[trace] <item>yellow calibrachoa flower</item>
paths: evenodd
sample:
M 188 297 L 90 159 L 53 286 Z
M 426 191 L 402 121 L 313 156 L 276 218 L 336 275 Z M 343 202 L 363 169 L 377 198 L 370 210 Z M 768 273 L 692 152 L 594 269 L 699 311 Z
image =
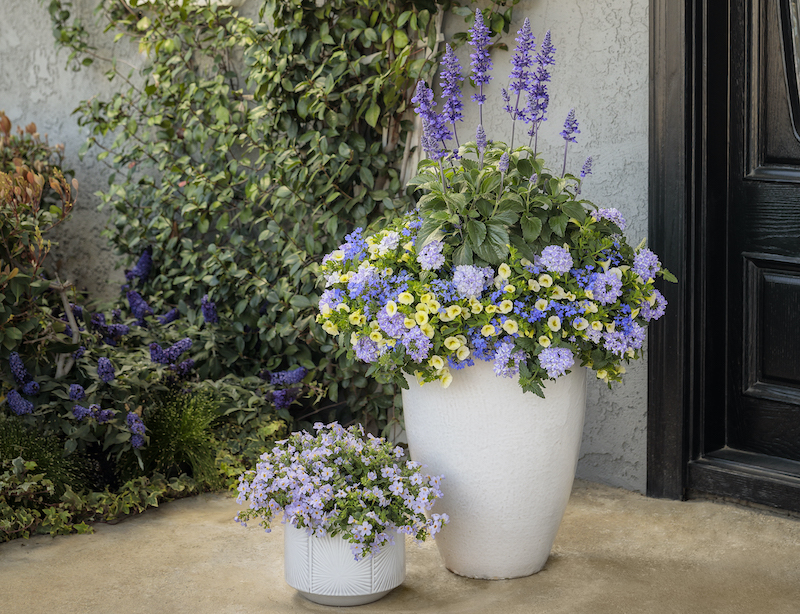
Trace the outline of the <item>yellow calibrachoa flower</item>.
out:
M 414 316 L 416 323 L 421 326 L 428 323 L 429 317 L 427 313 L 423 311 L 417 311 Z
M 592 290 L 588 289 L 585 289 L 584 292 L 587 299 L 592 300 L 594 299 Z
M 445 363 L 444 359 L 438 355 L 433 355 L 429 360 L 429 365 L 438 371 L 444 367 Z
M 567 293 L 564 290 L 560 285 L 554 285 L 552 292 L 552 297 L 557 300 L 560 300 L 567 297 Z
M 331 321 L 326 321 L 322 326 L 323 330 L 329 334 L 334 335 L 338 335 L 339 331 L 337 326 Z
M 348 318 L 350 324 L 353 325 L 359 325 L 360 321 L 361 315 L 359 311 L 358 311 L 351 313 Z
M 429 307 L 427 303 L 421 302 L 415 306 L 415 310 L 418 312 L 422 312 L 427 314 L 430 313 Z
M 462 346 L 458 348 L 456 355 L 459 361 L 464 361 L 469 357 L 470 353 L 470 349 L 466 345 L 462 345 Z
M 464 345 L 468 344 L 467 343 L 467 338 L 462 334 L 458 334 L 460 335 L 456 335 L 456 339 L 458 339 Z
M 528 286 L 531 291 L 538 292 L 540 289 L 540 285 L 537 280 L 531 278 L 531 279 L 528 280 Z
M 516 321 L 511 319 L 507 319 L 503 324 L 502 327 L 505 332 L 509 334 L 513 334 L 518 333 L 519 327 Z
M 429 312 L 433 314 L 439 313 L 438 312 L 441 307 L 441 305 L 437 300 L 433 299 L 433 300 L 427 302 L 427 304 L 429 308 Z
M 376 330 L 380 329 L 380 323 L 376 320 L 372 320 L 369 324 L 371 330 Z
M 446 311 L 443 313 L 438 314 L 439 320 L 442 322 L 446 322 L 444 323 L 450 322 L 454 319 L 448 315 Z
M 516 292 L 516 288 L 514 285 L 510 284 L 506 285 L 503 289 L 504 293 L 512 293 Z
M 345 255 L 343 250 L 334 250 L 331 254 L 332 258 L 337 261 L 341 261 L 340 262 L 344 260 Z
M 553 280 L 550 275 L 545 273 L 540 275 L 538 279 L 538 283 L 539 283 L 541 287 L 545 287 L 546 288 L 552 286 Z
M 573 321 L 573 325 L 576 330 L 581 331 L 585 330 L 589 326 L 589 322 L 585 318 L 579 317 Z
M 511 274 L 511 269 L 507 263 L 502 263 L 498 268 L 498 276 L 504 280 L 509 278 Z
M 422 331 L 429 339 L 433 338 L 435 334 L 435 330 L 431 324 L 427 323 L 419 327 Z
M 492 304 L 488 304 L 485 308 L 486 313 L 491 314 L 495 313 L 497 311 L 497 307 Z
M 358 333 L 354 331 L 351 334 L 350 339 L 350 343 L 351 345 L 355 345 L 360 337 Z
M 446 312 L 449 318 L 453 319 L 462 314 L 462 310 L 461 306 L 457 305 L 451 305 L 446 308 Z
M 550 339 L 546 336 L 543 335 L 538 338 L 538 342 L 541 346 L 545 348 L 550 347 L 551 343 Z
M 345 312 L 349 313 L 351 311 L 349 306 L 345 303 L 341 303 L 335 308 L 340 312 Z
M 399 294 L 398 297 L 398 302 L 405 305 L 410 305 L 414 302 L 414 298 L 411 293 L 406 291 Z
M 452 374 L 450 373 L 449 369 L 443 371 L 441 377 L 439 378 L 440 384 L 442 388 L 447 388 L 451 385 L 453 378 Z
M 631 313 L 631 318 L 636 318 L 638 315 L 640 311 L 640 308 L 635 308 L 637 309 L 633 309 Z
M 603 369 L 599 369 L 596 374 L 598 379 L 608 382 L 608 374 L 607 370 Z
M 613 322 L 609 322 L 605 324 L 606 331 L 609 333 L 613 333 L 615 329 L 615 323 Z
M 416 325 L 416 323 L 413 319 L 406 317 L 404 320 L 404 324 L 405 328 L 409 329 L 413 329 Z
M 404 250 L 409 251 L 409 252 L 413 250 L 413 243 L 409 241 L 410 242 L 408 242 L 402 246 Z
M 561 321 L 559 317 L 554 315 L 548 319 L 548 327 L 554 332 L 561 330 Z
M 387 314 L 390 316 L 396 315 L 397 311 L 397 306 L 395 302 L 391 300 L 389 300 L 386 305 L 385 309 Z
M 444 344 L 446 348 L 452 351 L 456 351 L 462 346 L 462 342 L 455 337 L 451 336 L 445 339 Z
M 474 299 L 470 299 L 470 305 L 471 311 L 473 314 L 477 314 L 481 313 L 482 310 L 483 312 L 483 307 L 482 303 Z
M 598 321 L 593 321 L 591 324 L 592 329 L 595 331 L 600 331 L 604 328 L 602 322 Z
M 320 312 L 323 317 L 328 318 L 332 312 L 329 305 L 326 303 L 321 306 Z
M 569 292 L 567 295 L 567 300 L 571 302 L 574 302 L 577 298 L 577 297 L 574 292 Z
M 420 298 L 420 302 L 427 303 L 433 300 L 433 295 L 430 293 L 424 293 Z
M 511 300 L 506 299 L 502 301 L 498 307 L 499 312 L 503 314 L 510 313 L 508 312 L 512 311 L 514 306 Z
M 598 307 L 596 303 L 590 302 L 584 306 L 584 311 L 587 313 L 597 313 L 598 311 Z
M 349 272 L 342 274 L 340 277 L 340 283 L 347 283 L 353 276 L 353 272 Z
M 490 324 L 487 324 L 483 326 L 481 330 L 481 334 L 485 337 L 487 337 L 491 336 L 495 334 L 496 330 L 494 326 Z
M 536 301 L 534 305 L 537 310 L 542 311 L 546 311 L 548 307 L 548 301 L 545 299 L 541 298 Z
M 382 334 L 377 330 L 374 330 L 370 333 L 369 337 L 372 341 L 377 342 L 381 341 L 383 338 Z

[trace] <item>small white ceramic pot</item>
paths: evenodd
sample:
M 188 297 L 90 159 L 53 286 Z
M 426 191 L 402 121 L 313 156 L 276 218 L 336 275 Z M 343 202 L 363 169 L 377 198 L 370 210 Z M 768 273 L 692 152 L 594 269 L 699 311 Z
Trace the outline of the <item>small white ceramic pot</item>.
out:
M 380 599 L 405 580 L 405 535 L 399 533 L 395 538 L 395 544 L 383 546 L 377 555 L 355 561 L 348 542 L 338 535 L 334 537 L 316 537 L 308 535 L 306 530 L 286 524 L 284 528 L 285 549 L 284 553 L 285 577 L 287 583 L 307 599 L 318 604 L 337 606 L 352 606 L 366 604 Z

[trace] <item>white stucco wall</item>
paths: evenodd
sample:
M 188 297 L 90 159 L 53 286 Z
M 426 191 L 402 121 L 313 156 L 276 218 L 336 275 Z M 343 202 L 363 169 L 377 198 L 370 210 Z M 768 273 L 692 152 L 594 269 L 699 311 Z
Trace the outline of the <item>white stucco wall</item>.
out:
M 525 17 L 529 18 L 538 45 L 549 28 L 556 52 L 552 75 L 549 119 L 542 127 L 539 145 L 551 169 L 560 173 L 564 143 L 559 134 L 569 110 L 574 108 L 581 132 L 575 145 L 571 144 L 566 168 L 576 175 L 588 155 L 594 158 L 593 174 L 584 182 L 582 196 L 603 207 L 617 207 L 628 220 L 627 233 L 634 245 L 647 235 L 648 131 L 648 0 L 523 0 L 514 7 L 514 20 L 510 33 L 504 39 L 510 51 L 493 53 L 494 79 L 484 90 L 488 97 L 484 112 L 484 126 L 490 139 L 510 141 L 511 119 L 502 109 L 500 87 L 507 87 L 514 39 Z M 588 383 L 586 419 L 578 469 L 578 477 L 644 492 L 646 485 L 646 436 L 647 372 L 645 359 L 629 367 L 623 383 L 610 390 L 595 378 Z M 459 130 L 462 140 L 473 139 L 478 121 L 476 107 L 465 92 L 465 122 Z M 450 15 L 445 23 L 445 35 L 463 28 L 462 18 Z M 470 49 L 466 46 L 457 52 L 467 73 Z
M 550 120 L 545 124 L 539 145 L 554 169 L 559 168 L 563 143 L 558 135 L 569 109 L 574 108 L 581 129 L 577 145 L 571 147 L 568 168 L 577 173 L 588 154 L 594 157 L 594 174 L 585 182 L 583 196 L 602 206 L 617 206 L 627 218 L 630 237 L 637 242 L 647 232 L 648 88 L 648 0 L 523 0 L 514 8 L 515 20 L 506 42 L 513 50 L 515 34 L 527 15 L 539 42 L 548 28 L 557 51 L 551 86 Z M 65 54 L 55 55 L 47 10 L 35 0 L 0 0 L 0 106 L 16 126 L 35 122 L 42 134 L 49 133 L 51 142 L 66 143 L 66 166 L 75 170 L 81 185 L 78 205 L 72 219 L 58 232 L 59 247 L 53 252 L 63 276 L 88 289 L 93 296 L 113 297 L 123 276 L 105 239 L 99 236 L 107 217 L 96 212 L 97 200 L 92 194 L 106 186 L 107 169 L 88 155 L 82 162 L 76 155 L 85 138 L 71 113 L 81 100 L 95 94 L 107 95 L 111 88 L 99 64 L 75 73 L 64 70 Z M 630 367 L 624 383 L 610 391 L 597 381 L 589 383 L 586 423 L 578 470 L 579 477 L 641 491 L 646 487 L 646 361 Z M 485 107 L 484 122 L 489 138 L 509 140 L 511 123 L 498 105 Z M 490 102 L 500 101 L 499 88 L 507 84 L 510 53 L 494 53 L 494 78 L 487 90 Z M 463 27 L 461 18 L 450 15 L 445 23 L 446 34 Z M 85 19 L 90 21 L 94 0 L 77 0 Z M 248 15 L 254 15 L 261 1 L 249 0 L 243 6 Z M 475 114 L 467 114 L 463 130 L 475 132 Z M 463 66 L 469 66 L 468 47 L 460 51 Z

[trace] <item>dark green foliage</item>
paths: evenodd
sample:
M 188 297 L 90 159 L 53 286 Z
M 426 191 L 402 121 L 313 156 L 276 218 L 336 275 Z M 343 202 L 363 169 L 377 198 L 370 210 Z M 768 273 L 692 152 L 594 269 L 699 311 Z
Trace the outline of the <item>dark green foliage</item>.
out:
M 211 427 L 212 423 L 217 416 L 218 403 L 209 393 L 195 392 L 170 391 L 145 411 L 143 418 L 149 430 L 149 442 L 142 452 L 144 464 L 144 476 L 157 472 L 169 477 L 176 477 L 185 473 L 191 475 L 198 482 L 213 486 L 218 484 L 217 473 L 215 466 L 216 449 Z M 138 466 L 134 472 L 138 474 Z

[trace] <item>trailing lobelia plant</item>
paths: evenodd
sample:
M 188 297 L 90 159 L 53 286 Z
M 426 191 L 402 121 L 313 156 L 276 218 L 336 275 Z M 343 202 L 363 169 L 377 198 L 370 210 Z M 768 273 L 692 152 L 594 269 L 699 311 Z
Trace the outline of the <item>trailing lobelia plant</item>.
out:
M 364 428 L 358 424 L 345 429 L 335 422 L 326 426 L 319 422 L 314 425 L 316 436 L 304 431 L 294 433 L 263 456 L 255 469 L 240 476 L 238 504 L 250 506 L 239 512 L 235 520 L 243 524 L 254 518 L 261 518 L 261 525 L 268 531 L 273 518 L 283 513 L 285 521 L 299 528 L 306 528 L 316 536 L 340 535 L 350 543 L 355 560 L 378 553 L 382 546 L 393 543 L 395 532 L 407 534 L 420 541 L 435 536 L 449 519 L 446 514 L 424 515 L 442 495 L 439 487 L 443 476 L 431 476 L 423 474 L 420 464 L 410 460 L 403 461 L 404 450 L 369 434 L 364 440 Z
M 368 373 L 387 372 L 402 386 L 407 386 L 403 373 L 416 374 L 420 383 L 438 380 L 445 388 L 451 383 L 452 371 L 474 364 L 474 360 L 492 360 L 497 376 L 518 377 L 523 390 L 543 395 L 543 381 L 564 375 L 579 361 L 608 383 L 622 379 L 625 363 L 640 356 L 648 323 L 663 315 L 667 302 L 653 284 L 656 277 L 675 281 L 653 252 L 641 245 L 633 249 L 624 237 L 625 221 L 620 212 L 579 199 L 581 182 L 591 171 L 591 158 L 584 164 L 579 177 L 566 173 L 568 147 L 580 130 L 571 110 L 561 133 L 566 146 L 560 175 L 551 172 L 536 151 L 537 138 L 549 104 L 548 84 L 555 51 L 548 32 L 537 54 L 527 18 L 518 35 L 509 89 L 502 94 L 515 127 L 526 124 L 529 144 L 515 147 L 500 142 L 489 143 L 480 119 L 475 140 L 459 145 L 455 123 L 461 119 L 461 67 L 449 48 L 442 67 L 443 113 L 436 113 L 433 92 L 420 81 L 414 101 L 423 120 L 422 145 L 428 156 L 409 186 L 422 192 L 414 212 L 366 238 L 359 229 L 323 260 L 322 277 L 326 288 L 319 302 L 322 327 L 343 345 L 350 345 L 359 359 L 372 365 Z M 490 79 L 491 60 L 487 52 L 488 34 L 478 10 L 471 31 L 473 81 L 480 90 L 471 98 L 482 106 L 486 100 L 483 87 Z

